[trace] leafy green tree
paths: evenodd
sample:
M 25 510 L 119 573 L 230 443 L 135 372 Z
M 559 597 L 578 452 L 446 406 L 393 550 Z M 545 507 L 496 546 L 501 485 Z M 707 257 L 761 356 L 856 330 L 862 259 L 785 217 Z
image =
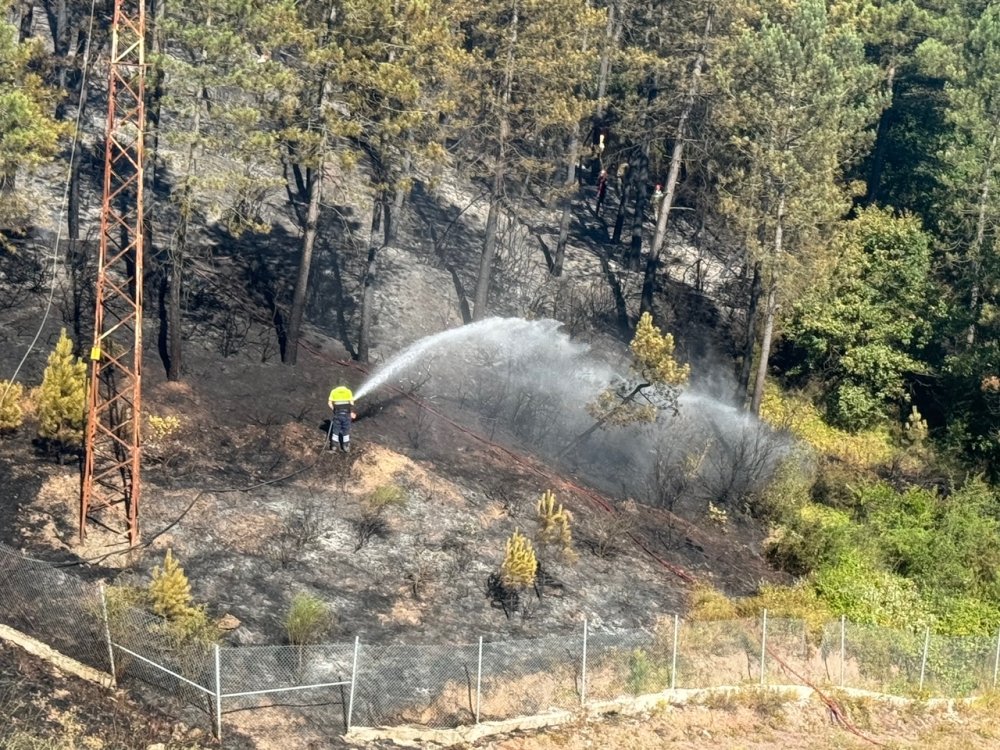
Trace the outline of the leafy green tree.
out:
M 888 408 L 904 400 L 907 375 L 927 372 L 927 365 L 920 357 L 932 334 L 934 304 L 930 295 L 931 239 L 914 216 L 897 217 L 885 209 L 865 209 L 845 225 L 832 246 L 831 261 L 834 265 L 819 283 L 814 283 L 792 307 L 784 339 L 803 359 L 794 370 L 822 380 L 829 393 L 829 415 L 838 426 L 855 429 L 865 427 L 884 417 Z
M 822 0 L 806 0 L 796 4 L 766 3 L 764 16 L 743 25 L 714 68 L 716 84 L 722 93 L 712 121 L 720 144 L 716 164 L 721 214 L 730 221 L 737 235 L 745 238 L 749 256 L 759 261 L 765 297 L 759 359 L 751 409 L 759 412 L 778 312 L 811 264 L 825 232 L 849 207 L 850 190 L 843 180 L 844 170 L 866 142 L 865 131 L 879 111 L 881 100 L 873 91 L 878 69 L 865 62 L 862 44 L 852 29 L 831 25 Z
M 41 55 L 40 43 L 31 40 L 19 43 L 17 30 L 4 20 L 0 20 L 0 251 L 6 247 L 10 236 L 23 230 L 33 211 L 26 198 L 17 192 L 17 176 L 29 172 L 48 161 L 56 154 L 60 139 L 68 132 L 67 126 L 58 123 L 52 114 L 58 95 L 56 91 L 47 87 L 38 71 Z
M 50 353 L 37 398 L 38 430 L 39 437 L 56 445 L 59 450 L 78 447 L 82 444 L 86 405 L 87 367 L 83 361 L 73 355 L 73 344 L 63 328 L 54 350 Z

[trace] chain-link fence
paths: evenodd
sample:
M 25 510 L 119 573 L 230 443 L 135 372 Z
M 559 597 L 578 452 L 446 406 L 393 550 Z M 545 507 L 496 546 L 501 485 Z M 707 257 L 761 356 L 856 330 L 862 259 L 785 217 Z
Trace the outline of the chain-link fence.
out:
M 119 682 L 172 702 L 190 722 L 207 726 L 230 747 L 281 748 L 292 746 L 321 748 L 350 728 L 413 725 L 439 729 L 577 710 L 582 706 L 681 689 L 747 685 L 799 685 L 861 688 L 893 695 L 962 697 L 995 690 L 1000 672 L 1000 633 L 995 637 L 951 637 L 836 621 L 812 631 L 800 620 L 769 618 L 765 611 L 759 619 L 710 622 L 686 621 L 677 616 L 662 619 L 654 629 L 600 631 L 583 622 L 577 632 L 526 640 L 412 646 L 355 642 L 329 645 L 220 647 L 186 639 L 160 617 L 105 596 L 103 588 L 0 545 L 0 621 L 92 666 L 113 674 Z

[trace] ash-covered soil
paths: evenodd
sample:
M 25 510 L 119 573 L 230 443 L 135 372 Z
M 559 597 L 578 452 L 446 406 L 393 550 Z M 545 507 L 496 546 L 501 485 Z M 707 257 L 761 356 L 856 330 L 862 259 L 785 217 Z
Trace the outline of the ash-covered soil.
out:
M 123 555 L 121 539 L 93 524 L 83 545 L 75 535 L 79 482 L 78 468 L 34 457 L 26 436 L 6 438 L 0 458 L 0 480 L 6 489 L 2 541 L 54 560 L 79 559 L 88 575 L 142 584 L 170 547 L 189 575 L 196 599 L 207 604 L 212 615 L 232 614 L 242 624 L 228 635 L 234 644 L 282 643 L 284 614 L 293 595 L 305 591 L 328 601 L 337 619 L 329 641 L 362 636 L 367 642 L 452 643 L 577 631 L 584 617 L 599 630 L 652 626 L 658 617 L 682 611 L 685 593 L 695 578 L 747 592 L 768 575 L 753 529 L 734 523 L 725 535 L 661 512 L 601 495 L 526 454 L 492 443 L 468 420 L 438 414 L 431 403 L 388 389 L 369 400 L 354 428 L 354 451 L 347 456 L 324 451 L 325 398 L 331 385 L 344 380 L 356 385 L 366 375 L 334 344 L 313 335 L 296 368 L 235 356 L 219 361 L 216 353 L 190 348 L 186 380 L 170 384 L 154 369 L 145 378 L 144 408 L 149 415 L 178 417 L 181 428 L 164 439 L 147 438 L 141 513 L 143 547 Z M 575 562 L 554 553 L 542 557 L 548 583 L 525 595 L 526 610 L 509 616 L 488 596 L 487 579 L 501 564 L 505 539 L 516 529 L 534 535 L 535 502 L 549 488 L 573 514 Z M 364 496 L 387 483 L 402 488 L 406 506 L 386 511 L 383 527 L 362 543 L 359 527 Z

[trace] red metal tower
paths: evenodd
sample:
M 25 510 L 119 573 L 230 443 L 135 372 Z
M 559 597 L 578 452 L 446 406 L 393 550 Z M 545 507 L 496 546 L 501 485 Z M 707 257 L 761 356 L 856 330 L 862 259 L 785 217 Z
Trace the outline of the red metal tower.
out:
M 145 1 L 115 0 L 108 85 L 108 108 L 100 242 L 96 291 L 94 342 L 91 352 L 84 468 L 79 527 L 81 540 L 85 537 L 88 520 L 119 532 L 122 506 L 130 545 L 137 543 L 139 534 L 140 462 L 143 242 L 143 150 L 145 74 Z

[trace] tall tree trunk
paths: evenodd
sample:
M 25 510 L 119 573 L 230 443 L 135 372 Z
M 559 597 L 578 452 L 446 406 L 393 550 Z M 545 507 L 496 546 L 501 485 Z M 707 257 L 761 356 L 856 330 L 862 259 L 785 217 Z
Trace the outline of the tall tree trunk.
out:
M 631 269 L 637 265 L 641 256 L 644 221 L 649 192 L 648 180 L 649 176 L 649 158 L 650 144 L 648 135 L 643 135 L 644 140 L 637 152 L 637 157 L 629 172 L 633 175 L 633 184 L 635 189 L 634 206 L 630 247 L 628 257 L 628 265 Z
M 398 225 L 401 219 L 405 201 L 409 191 L 397 185 L 394 192 L 391 215 L 393 220 L 385 224 L 385 244 L 391 244 L 395 242 L 398 231 Z M 404 184 L 409 186 L 412 166 L 412 153 L 408 147 L 403 153 L 400 180 Z M 408 142 L 412 141 L 412 136 L 408 136 Z
M 289 317 L 286 341 L 282 354 L 282 361 L 289 365 L 295 365 L 297 361 L 297 352 L 308 289 L 312 258 L 317 234 L 321 198 L 323 165 L 321 161 L 316 167 L 311 167 L 306 170 L 306 187 L 308 199 L 308 205 L 305 218 L 302 247 Z
M 761 265 L 759 261 L 754 264 L 746 322 L 743 352 L 743 357 L 739 373 L 734 399 L 739 406 L 745 404 L 748 393 L 750 376 L 752 369 L 754 348 L 756 341 L 756 325 L 759 302 L 762 289 Z
M 167 251 L 169 264 L 163 272 L 167 278 L 167 295 L 164 315 L 160 325 L 166 325 L 166 335 L 160 334 L 160 338 L 165 341 L 165 362 L 168 381 L 179 381 L 183 373 L 182 295 L 192 204 L 191 178 L 196 170 L 202 120 L 202 102 L 206 100 L 206 90 L 200 86 L 197 94 L 191 140 L 188 147 L 187 160 L 179 209 L 179 222 L 174 238 Z
M 866 194 L 864 201 L 866 205 L 870 205 L 878 200 L 880 192 L 881 178 L 884 167 L 888 136 L 893 117 L 892 104 L 894 99 L 895 89 L 896 66 L 894 62 L 889 64 L 886 73 L 886 86 L 890 96 L 890 103 L 881 113 L 877 127 L 876 136 L 867 178 Z
M 981 255 L 984 243 L 991 183 L 993 178 L 994 164 L 1000 130 L 1000 117 L 993 124 L 993 132 L 988 151 L 980 185 L 975 234 L 969 250 L 971 277 L 972 282 L 970 290 L 970 323 L 966 337 L 967 344 L 972 345 L 976 342 L 976 327 L 978 322 L 981 293 L 979 275 L 982 260 Z
M 491 192 L 488 216 L 485 231 L 484 247 L 480 259 L 480 264 L 474 298 L 473 320 L 479 320 L 484 317 L 487 309 L 488 295 L 492 264 L 496 254 L 497 230 L 501 200 L 503 179 L 501 170 L 498 166 L 495 171 L 493 188 Z
M 621 186 L 619 200 L 612 237 L 612 243 L 616 245 L 620 243 L 627 212 L 627 204 L 633 185 L 633 175 L 630 168 Z
M 695 105 L 704 64 L 709 37 L 712 28 L 713 14 L 711 8 L 706 22 L 700 46 L 696 56 L 682 110 L 679 119 L 663 198 L 657 210 L 658 220 L 653 242 L 646 264 L 640 304 L 640 312 L 651 312 L 655 282 L 655 277 L 667 231 L 669 217 L 676 194 L 690 117 Z
M 19 0 L 10 6 L 8 17 L 10 24 L 18 30 L 18 43 L 22 43 L 32 36 L 32 32 L 34 21 L 34 3 L 30 0 Z
M 567 172 L 561 198 L 562 208 L 559 227 L 559 232 L 551 272 L 553 276 L 557 277 L 561 276 L 565 257 L 565 249 L 567 244 L 573 203 L 573 197 L 577 187 L 577 168 L 579 156 L 579 125 L 574 127 L 569 147 Z
M 362 362 L 368 363 L 374 310 L 374 286 L 376 279 L 377 260 L 379 252 L 384 245 L 377 240 L 380 225 L 384 217 L 387 228 L 390 222 L 388 215 L 383 217 L 383 213 L 387 213 L 388 197 L 385 191 L 381 191 L 374 198 L 366 267 L 363 280 L 360 317 L 361 319 L 357 352 L 357 359 Z
M 473 320 L 480 320 L 485 316 L 493 261 L 496 253 L 497 229 L 500 206 L 504 190 L 504 174 L 507 167 L 507 142 L 509 138 L 509 108 L 512 91 L 516 41 L 518 36 L 519 8 L 517 0 L 513 2 L 513 13 L 510 24 L 510 35 L 506 65 L 504 86 L 499 107 L 499 135 L 492 190 L 483 246 L 474 297 Z
M 759 416 L 767 375 L 769 355 L 773 336 L 774 322 L 777 310 L 776 299 L 776 289 L 773 280 L 768 293 L 765 314 L 764 324 L 756 376 L 750 408 L 751 413 Z
M 170 255 L 170 270 L 168 282 L 167 312 L 166 319 L 168 335 L 167 339 L 168 357 L 167 378 L 171 381 L 177 381 L 181 379 L 183 370 L 183 344 L 181 319 L 183 274 L 184 260 L 186 248 L 186 231 L 184 237 L 178 239 L 178 243 Z
M 771 345 L 773 336 L 774 322 L 777 311 L 777 280 L 776 273 L 772 272 L 770 276 L 765 314 L 764 329 L 760 347 L 759 358 L 750 411 L 755 415 L 759 415 L 766 379 Z M 786 197 L 782 187 L 778 194 L 773 251 L 774 255 L 773 262 L 778 265 L 783 251 L 783 220 L 785 211 Z

